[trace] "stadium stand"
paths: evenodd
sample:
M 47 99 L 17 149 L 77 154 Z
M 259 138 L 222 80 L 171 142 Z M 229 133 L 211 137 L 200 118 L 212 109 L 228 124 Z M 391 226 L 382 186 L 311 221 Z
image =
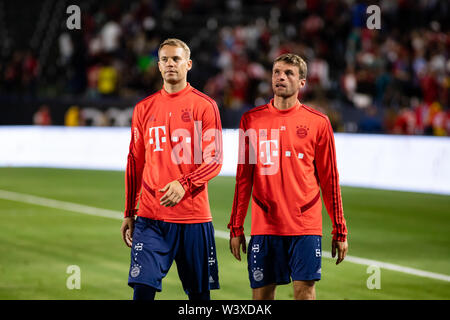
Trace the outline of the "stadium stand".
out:
M 1 111 L 0 124 L 33 124 L 33 116 L 45 104 L 50 110 L 52 125 L 64 124 L 65 113 L 73 106 L 79 106 L 90 120 L 79 124 L 127 125 L 113 116 L 130 111 L 133 104 L 161 87 L 157 65 L 157 47 L 166 37 L 179 37 L 191 46 L 194 67 L 188 78 L 191 84 L 213 97 L 219 105 L 224 127 L 236 128 L 243 112 L 268 100 L 271 96 L 270 79 L 271 61 L 281 53 L 292 51 L 305 57 L 309 68 L 307 89 L 302 93 L 302 101 L 324 112 L 330 117 L 335 132 L 352 132 L 433 135 L 450 135 L 449 93 L 450 89 L 450 5 L 448 1 L 423 1 L 401 0 L 392 1 L 314 0 L 287 1 L 255 0 L 200 1 L 196 0 L 118 1 L 78 1 L 50 0 L 27 2 L 26 7 L 16 2 L 0 0 L 0 97 Z M 67 30 L 67 6 L 75 3 L 81 7 L 82 30 Z M 366 7 L 372 3 L 381 7 L 381 30 L 368 30 Z M 99 120 L 98 111 L 107 118 Z

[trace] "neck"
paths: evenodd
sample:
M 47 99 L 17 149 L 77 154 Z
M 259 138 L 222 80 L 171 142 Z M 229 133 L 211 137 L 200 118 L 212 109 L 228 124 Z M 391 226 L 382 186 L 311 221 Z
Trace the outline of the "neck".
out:
M 173 83 L 164 82 L 164 89 L 167 93 L 172 94 L 180 91 L 184 89 L 187 85 L 187 80 L 182 80 L 182 81 L 172 84 Z
M 287 97 L 284 97 L 275 95 L 274 98 L 274 107 L 275 107 L 280 110 L 283 110 L 288 109 L 294 106 L 297 102 L 297 94 Z

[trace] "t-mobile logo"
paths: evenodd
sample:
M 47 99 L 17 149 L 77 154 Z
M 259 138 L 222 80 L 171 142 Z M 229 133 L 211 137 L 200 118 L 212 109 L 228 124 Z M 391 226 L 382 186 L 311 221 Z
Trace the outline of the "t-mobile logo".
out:
M 272 175 L 277 173 L 279 169 L 280 154 L 279 153 L 279 129 L 270 129 L 270 140 L 267 130 L 263 129 L 260 129 L 259 136 L 259 150 L 261 162 L 263 166 L 260 169 L 260 175 Z
M 157 127 L 153 127 L 149 128 L 149 137 L 150 135 L 149 143 L 151 144 L 155 144 L 155 149 L 152 151 L 163 151 L 163 149 L 161 147 L 161 143 L 165 143 L 166 141 L 166 136 L 165 138 L 166 130 L 165 126 L 159 126 Z M 159 129 L 161 129 L 163 133 L 163 135 L 160 140 L 160 133 Z M 154 139 L 152 136 L 152 132 L 154 129 Z
M 265 145 L 265 152 L 261 151 L 261 159 L 263 160 L 265 154 L 265 160 L 267 160 L 261 164 L 266 165 L 272 165 L 276 163 L 272 162 L 271 156 L 276 157 L 278 156 L 278 140 L 266 140 L 264 141 L 260 141 L 260 150 L 263 150 L 263 145 Z M 275 149 L 271 151 L 271 144 L 275 144 Z

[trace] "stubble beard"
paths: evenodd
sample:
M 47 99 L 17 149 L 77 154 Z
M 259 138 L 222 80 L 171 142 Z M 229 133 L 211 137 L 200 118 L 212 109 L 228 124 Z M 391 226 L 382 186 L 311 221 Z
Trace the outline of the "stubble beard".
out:
M 284 99 L 286 99 L 291 97 L 296 94 L 294 90 L 275 90 L 277 89 L 273 90 L 275 95 L 276 95 Z

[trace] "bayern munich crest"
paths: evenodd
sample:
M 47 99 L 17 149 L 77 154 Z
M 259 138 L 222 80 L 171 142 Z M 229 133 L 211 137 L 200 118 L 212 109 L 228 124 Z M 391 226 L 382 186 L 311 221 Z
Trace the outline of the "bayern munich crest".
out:
M 182 109 L 181 118 L 182 121 L 186 122 L 190 122 L 192 120 L 191 111 L 190 109 Z
M 258 268 L 253 271 L 253 277 L 255 281 L 262 281 L 264 277 L 264 275 L 262 271 L 263 270 Z
M 296 133 L 298 137 L 302 139 L 306 137 L 308 133 L 309 129 L 308 127 L 301 125 L 297 126 L 296 127 Z
M 140 273 L 140 269 L 142 268 L 138 265 L 135 265 L 131 270 L 130 274 L 133 278 L 138 276 Z

